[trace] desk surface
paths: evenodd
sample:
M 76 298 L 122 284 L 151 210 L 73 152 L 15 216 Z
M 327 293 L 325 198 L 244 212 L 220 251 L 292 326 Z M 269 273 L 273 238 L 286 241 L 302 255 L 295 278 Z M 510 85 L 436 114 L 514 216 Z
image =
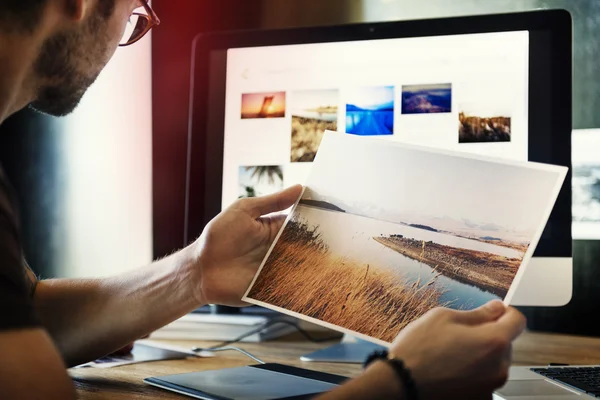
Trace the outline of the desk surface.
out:
M 212 358 L 193 358 L 189 359 L 146 363 L 107 369 L 71 369 L 70 373 L 76 386 L 79 399 L 124 399 L 128 400 L 167 399 L 177 400 L 185 397 L 145 385 L 142 380 L 146 377 L 241 366 L 255 364 L 252 360 L 237 352 L 223 352 Z M 551 362 L 573 364 L 600 364 L 600 338 L 594 338 L 536 333 L 525 333 L 514 343 L 513 360 L 515 365 L 543 365 Z M 291 335 L 279 340 L 258 344 L 242 344 L 238 346 L 267 362 L 276 362 L 353 377 L 360 373 L 360 366 L 351 364 L 315 363 L 299 361 L 299 357 L 304 354 L 334 344 L 335 342 L 314 344 L 307 342 L 297 335 Z M 171 345 L 183 346 L 187 348 L 194 346 L 208 347 L 213 343 L 193 341 L 162 341 Z

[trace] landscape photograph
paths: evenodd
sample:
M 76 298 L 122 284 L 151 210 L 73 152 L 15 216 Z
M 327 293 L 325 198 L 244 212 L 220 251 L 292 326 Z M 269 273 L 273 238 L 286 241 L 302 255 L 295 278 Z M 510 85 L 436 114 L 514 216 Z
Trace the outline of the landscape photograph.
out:
M 600 239 L 600 151 L 600 129 L 590 129 L 588 130 L 574 130 L 572 136 L 572 154 L 573 174 L 572 178 L 573 204 L 572 208 L 573 216 L 573 239 L 594 240 Z
M 239 166 L 239 177 L 238 181 L 239 185 L 239 191 L 238 198 L 257 197 L 275 193 L 283 189 L 284 176 L 282 166 Z
M 458 139 L 459 143 L 478 143 L 501 142 L 511 142 L 511 114 L 512 114 L 510 102 L 506 98 L 499 96 L 495 98 L 491 95 L 489 98 L 462 102 L 459 107 L 459 120 Z
M 414 114 L 443 113 L 450 113 L 452 110 L 452 86 L 449 82 L 442 84 L 402 85 L 402 113 L 407 115 Z
M 505 300 L 510 287 L 533 242 L 538 240 L 566 172 L 558 167 L 519 166 L 437 153 L 327 132 L 321 144 L 320 155 L 314 162 L 302 197 L 262 265 L 244 299 L 249 302 L 268 307 L 383 343 L 390 343 L 403 327 L 432 308 L 440 306 L 463 310 L 473 309 L 493 299 Z
M 337 131 L 339 92 L 337 89 L 331 90 L 307 90 L 292 92 L 290 95 L 290 102 L 289 106 L 291 114 L 291 141 L 290 162 L 312 162 L 315 157 L 324 133 L 326 130 Z
M 358 88 L 346 91 L 345 95 L 346 109 L 346 132 L 352 134 L 364 136 L 389 135 L 393 135 L 394 131 L 394 94 L 395 90 L 393 86 L 382 86 L 380 87 L 370 87 Z
M 254 93 L 242 94 L 242 103 L 241 118 L 244 119 L 269 118 L 281 118 L 285 117 L 286 109 L 286 92 L 269 92 L 267 93 Z

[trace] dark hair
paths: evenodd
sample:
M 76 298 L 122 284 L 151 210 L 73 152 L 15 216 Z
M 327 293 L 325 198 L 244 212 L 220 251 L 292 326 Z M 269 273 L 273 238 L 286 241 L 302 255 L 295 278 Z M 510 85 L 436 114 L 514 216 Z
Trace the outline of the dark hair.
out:
M 21 30 L 25 29 L 31 32 L 40 18 L 47 0 L 0 0 L 0 30 Z
M 26 30 L 30 32 L 34 30 L 41 17 L 44 7 L 48 0 L 0 0 L 0 31 L 5 30 Z M 97 11 L 102 17 L 107 19 L 111 16 L 114 10 L 115 0 L 98 0 Z

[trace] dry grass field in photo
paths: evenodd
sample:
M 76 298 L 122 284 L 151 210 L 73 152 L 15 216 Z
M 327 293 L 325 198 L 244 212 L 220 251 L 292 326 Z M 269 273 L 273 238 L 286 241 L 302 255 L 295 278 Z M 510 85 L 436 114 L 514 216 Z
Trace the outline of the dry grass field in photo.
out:
M 442 292 L 434 283 L 439 274 L 433 274 L 429 282 L 416 281 L 409 283 L 392 270 L 360 262 L 331 252 L 319 233 L 319 228 L 299 219 L 297 213 L 286 226 L 256 281 L 248 294 L 250 298 L 323 321 L 390 343 L 402 328 L 432 308 L 447 305 L 439 303 Z

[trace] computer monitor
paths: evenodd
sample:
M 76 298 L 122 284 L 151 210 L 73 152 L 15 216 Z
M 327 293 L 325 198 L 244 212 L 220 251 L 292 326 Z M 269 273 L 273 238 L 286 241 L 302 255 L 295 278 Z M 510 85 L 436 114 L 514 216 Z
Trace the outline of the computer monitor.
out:
M 328 129 L 360 135 L 376 135 L 383 139 L 506 158 L 571 166 L 571 110 L 572 40 L 570 15 L 563 9 L 522 13 L 280 30 L 234 32 L 200 35 L 193 41 L 185 223 L 185 244 L 199 235 L 207 222 L 239 197 L 264 195 L 296 183 L 303 183 L 309 171 L 323 130 Z M 570 301 L 572 284 L 571 211 L 571 178 L 569 174 L 514 300 L 515 305 L 561 306 Z M 362 120 L 354 118 L 361 109 L 379 110 L 381 118 Z

